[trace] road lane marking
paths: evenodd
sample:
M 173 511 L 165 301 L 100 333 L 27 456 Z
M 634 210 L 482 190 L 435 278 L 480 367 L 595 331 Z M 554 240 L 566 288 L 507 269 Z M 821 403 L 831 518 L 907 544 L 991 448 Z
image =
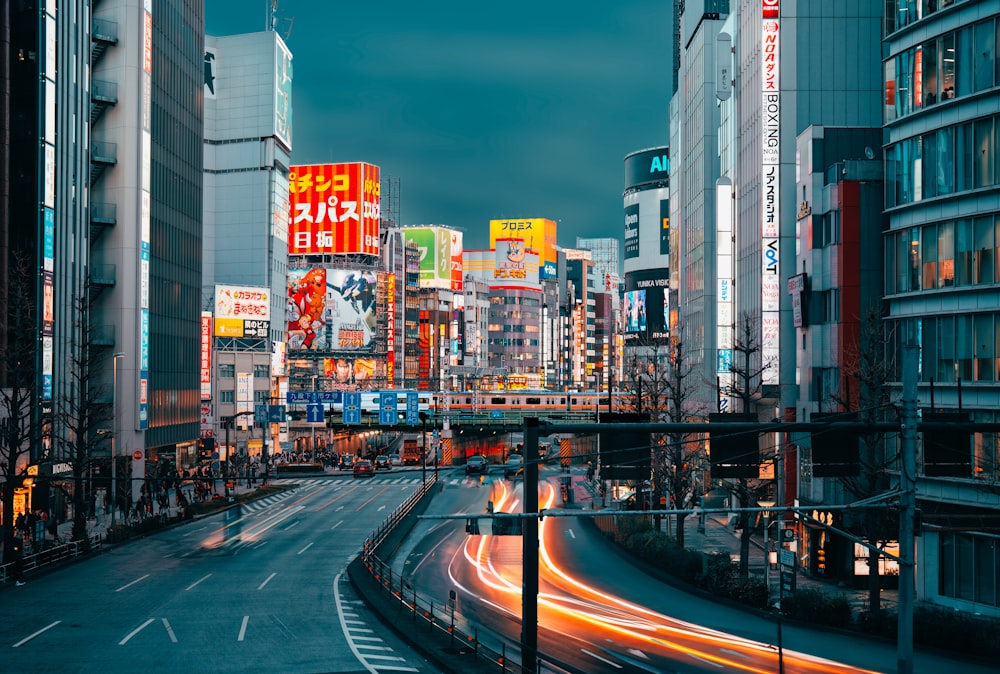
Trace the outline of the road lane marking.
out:
M 277 574 L 278 573 L 274 572 L 264 580 L 261 584 L 261 585 L 256 589 L 261 590 L 267 585 L 270 580 L 274 578 Z
M 289 530 L 295 526 L 301 521 L 297 520 L 296 520 L 283 529 L 284 531 L 288 531 Z
M 115 592 L 119 592 L 149 577 L 149 574 L 145 574 L 129 583 L 116 589 Z
M 188 591 L 192 589 L 205 580 L 209 578 L 212 574 L 210 573 L 196 581 L 185 589 L 184 591 Z
M 688 656 L 692 658 L 712 665 L 718 668 L 722 668 L 724 665 L 698 656 L 691 653 L 687 653 Z
M 244 641 L 247 625 L 250 617 L 246 614 L 243 618 L 241 626 L 237 640 L 241 642 Z
M 297 555 L 300 555 L 313 546 L 314 542 L 311 542 L 307 544 L 307 545 L 297 552 Z
M 343 520 L 336 522 L 331 528 L 331 530 L 335 529 L 343 523 Z
M 621 665 L 586 649 L 581 649 L 581 652 L 594 658 L 617 669 L 622 669 Z
M 167 632 L 170 639 L 173 643 L 177 643 L 178 641 L 174 632 L 167 619 L 163 617 L 162 622 Z
M 13 648 L 17 648 L 59 624 L 61 621 L 58 620 L 40 629 L 34 633 L 26 637 L 20 641 L 12 645 Z
M 575 534 L 572 528 L 567 528 L 565 532 L 568 537 L 572 539 L 575 539 Z
M 154 618 L 149 618 L 147 621 L 138 627 L 121 640 L 118 645 L 122 646 L 126 644 L 127 642 L 155 620 Z

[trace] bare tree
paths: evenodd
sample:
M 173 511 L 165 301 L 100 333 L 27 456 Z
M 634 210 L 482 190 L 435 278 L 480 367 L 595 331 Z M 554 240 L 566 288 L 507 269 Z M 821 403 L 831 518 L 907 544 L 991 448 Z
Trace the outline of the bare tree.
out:
M 4 323 L 0 328 L 6 338 L 6 347 L 0 354 L 0 452 L 0 480 L 2 485 L 3 522 L 5 562 L 10 562 L 14 547 L 15 525 L 14 502 L 15 491 L 23 485 L 27 472 L 31 447 L 40 437 L 40 426 L 35 411 L 35 399 L 37 395 L 37 373 L 36 362 L 38 338 L 34 297 L 36 277 L 26 256 L 14 254 L 1 301 L 0 318 Z
M 868 424 L 888 420 L 895 415 L 889 384 L 894 369 L 882 304 L 877 301 L 867 307 L 861 319 L 857 339 L 845 346 L 846 358 L 842 370 L 847 390 L 831 397 L 843 410 L 857 411 L 861 422 Z M 874 499 L 886 492 L 889 485 L 889 470 L 895 457 L 887 457 L 884 435 L 876 431 L 861 434 L 859 445 L 860 466 L 857 475 L 839 478 L 845 488 L 858 500 Z M 883 508 L 866 508 L 852 515 L 853 520 L 845 523 L 848 528 L 881 550 L 898 535 L 898 521 L 895 514 Z M 880 554 L 870 552 L 868 559 L 868 590 L 870 611 L 874 614 L 881 609 Z M 851 381 L 857 382 L 856 393 L 852 392 L 849 385 Z
M 77 320 L 74 326 L 69 373 L 72 389 L 70 395 L 56 402 L 55 414 L 61 423 L 56 425 L 64 435 L 57 438 L 57 451 L 71 468 L 73 515 L 72 539 L 86 544 L 89 540 L 87 533 L 87 513 L 90 508 L 88 493 L 93 487 L 92 480 L 98 457 L 109 454 L 108 444 L 112 433 L 113 414 L 109 387 L 102 383 L 97 374 L 100 368 L 106 368 L 110 355 L 108 349 L 96 345 L 90 319 L 89 301 L 86 290 L 75 302 Z
M 703 418 L 705 414 L 703 406 L 696 402 L 696 367 L 687 356 L 682 338 L 675 338 L 668 343 L 660 341 L 642 341 L 634 348 L 632 361 L 628 366 L 628 376 L 624 384 L 626 393 L 635 411 L 649 415 L 650 422 L 684 423 Z M 704 474 L 707 461 L 700 435 L 679 433 L 654 434 L 652 441 L 652 474 L 655 492 L 669 498 L 671 509 L 685 509 L 698 489 L 698 476 Z M 677 543 L 684 546 L 684 522 L 687 515 L 677 514 L 675 518 Z
M 734 358 L 730 368 L 734 381 L 724 392 L 740 401 L 741 411 L 759 415 L 759 400 L 762 396 L 763 386 L 763 374 L 772 366 L 758 357 L 761 347 L 756 323 L 749 314 L 743 313 L 733 344 Z M 742 509 L 756 507 L 759 499 L 767 494 L 770 484 L 766 481 L 754 478 L 740 477 L 729 483 L 728 487 Z M 756 525 L 756 518 L 752 518 L 751 513 L 741 510 L 737 517 L 737 526 L 740 531 L 740 549 L 739 572 L 741 579 L 749 578 L 749 551 L 751 535 Z M 752 439 L 754 458 L 759 450 L 759 436 L 753 433 Z M 755 459 L 747 463 L 756 463 Z

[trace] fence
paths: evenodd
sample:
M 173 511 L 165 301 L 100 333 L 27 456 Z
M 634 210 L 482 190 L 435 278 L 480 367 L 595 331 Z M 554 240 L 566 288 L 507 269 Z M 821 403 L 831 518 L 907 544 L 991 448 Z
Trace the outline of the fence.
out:
M 95 534 L 86 541 L 72 541 L 47 547 L 36 553 L 22 556 L 22 569 L 24 573 L 52 564 L 77 557 L 83 554 L 89 554 L 102 546 L 102 538 L 100 534 Z M 12 579 L 14 562 L 0 566 L 0 584 L 5 584 Z

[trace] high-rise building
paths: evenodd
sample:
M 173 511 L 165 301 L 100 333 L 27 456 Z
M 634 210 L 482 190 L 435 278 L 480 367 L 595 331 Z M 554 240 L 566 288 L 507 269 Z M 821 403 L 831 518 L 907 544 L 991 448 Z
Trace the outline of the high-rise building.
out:
M 997 136 L 1000 125 L 1000 61 L 997 49 L 1000 4 L 991 0 L 959 0 L 933 3 L 890 0 L 886 5 L 884 84 L 886 207 L 890 229 L 885 235 L 885 293 L 889 309 L 888 332 L 894 340 L 893 357 L 898 367 L 904 344 L 919 348 L 919 403 L 926 421 L 936 412 L 981 422 L 997 422 L 1000 405 L 1000 233 L 1000 180 Z M 964 434 L 958 426 L 952 434 L 923 434 L 916 486 L 924 533 L 917 538 L 917 585 L 919 598 L 954 608 L 994 616 L 1000 615 L 1000 559 L 996 554 L 996 534 L 984 524 L 996 520 L 999 505 L 995 487 L 1000 476 L 1000 450 L 995 432 Z
M 205 442 L 207 448 L 223 444 L 241 456 L 258 455 L 262 449 L 251 414 L 259 404 L 281 403 L 276 376 L 284 375 L 274 351 L 283 349 L 286 325 L 289 209 L 288 180 L 292 142 L 292 55 L 276 31 L 205 38 L 203 91 L 205 104 L 204 154 L 205 158 L 204 245 L 201 309 L 213 315 L 207 363 L 209 386 L 201 388 L 202 437 L 216 442 Z M 227 301 L 233 295 L 247 298 L 245 312 Z M 280 440 L 268 432 L 268 446 L 273 448 Z M 244 415 L 232 421 L 239 411 Z

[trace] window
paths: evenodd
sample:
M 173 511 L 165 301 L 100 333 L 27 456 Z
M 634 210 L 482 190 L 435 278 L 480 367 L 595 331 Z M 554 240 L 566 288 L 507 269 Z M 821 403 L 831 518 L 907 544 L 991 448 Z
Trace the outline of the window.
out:
M 985 187 L 994 185 L 994 169 L 996 146 L 994 139 L 994 131 L 993 118 L 987 118 L 974 122 L 973 187 Z
M 941 195 L 952 194 L 955 190 L 955 180 L 954 143 L 953 139 L 954 127 L 947 127 L 937 132 L 936 145 L 935 177 L 936 189 L 936 194 Z
M 235 378 L 235 364 L 224 364 L 220 363 L 218 367 L 218 374 L 220 378 Z
M 994 380 L 995 373 L 994 360 L 995 337 L 994 333 L 995 317 L 993 313 L 974 315 L 974 330 L 975 365 L 974 380 L 979 381 L 990 382 Z
M 981 91 L 993 87 L 996 67 L 995 58 L 995 51 L 996 37 L 995 22 L 991 19 L 974 25 L 974 63 L 975 72 L 974 87 L 975 91 Z
M 959 286 L 971 285 L 973 280 L 973 268 L 974 246 L 971 220 L 957 220 L 955 224 L 955 245 L 956 249 L 955 260 L 955 284 Z
M 950 33 L 943 36 L 941 41 L 942 81 L 942 88 L 941 93 L 942 99 L 950 99 L 955 97 L 955 33 Z
M 231 390 L 220 390 L 219 393 L 219 399 L 220 403 L 234 403 L 235 392 Z
M 253 366 L 253 374 L 254 378 L 266 379 L 270 379 L 270 366 L 266 364 L 258 364 Z
M 956 327 L 955 347 L 957 359 L 957 367 L 956 376 L 963 381 L 973 381 L 973 369 L 974 341 L 973 318 L 970 314 L 955 317 Z
M 954 222 L 947 222 L 938 225 L 938 244 L 937 248 L 939 277 L 938 280 L 938 287 L 948 287 L 953 286 L 955 282 L 954 237 Z
M 992 216 L 976 218 L 974 222 L 973 243 L 973 284 L 988 284 L 994 281 L 995 254 L 994 241 L 994 220 Z
M 921 255 L 922 259 L 922 289 L 932 289 L 936 287 L 938 275 L 937 270 L 937 245 L 938 241 L 936 227 L 932 225 L 924 228 L 923 235 L 923 243 Z

